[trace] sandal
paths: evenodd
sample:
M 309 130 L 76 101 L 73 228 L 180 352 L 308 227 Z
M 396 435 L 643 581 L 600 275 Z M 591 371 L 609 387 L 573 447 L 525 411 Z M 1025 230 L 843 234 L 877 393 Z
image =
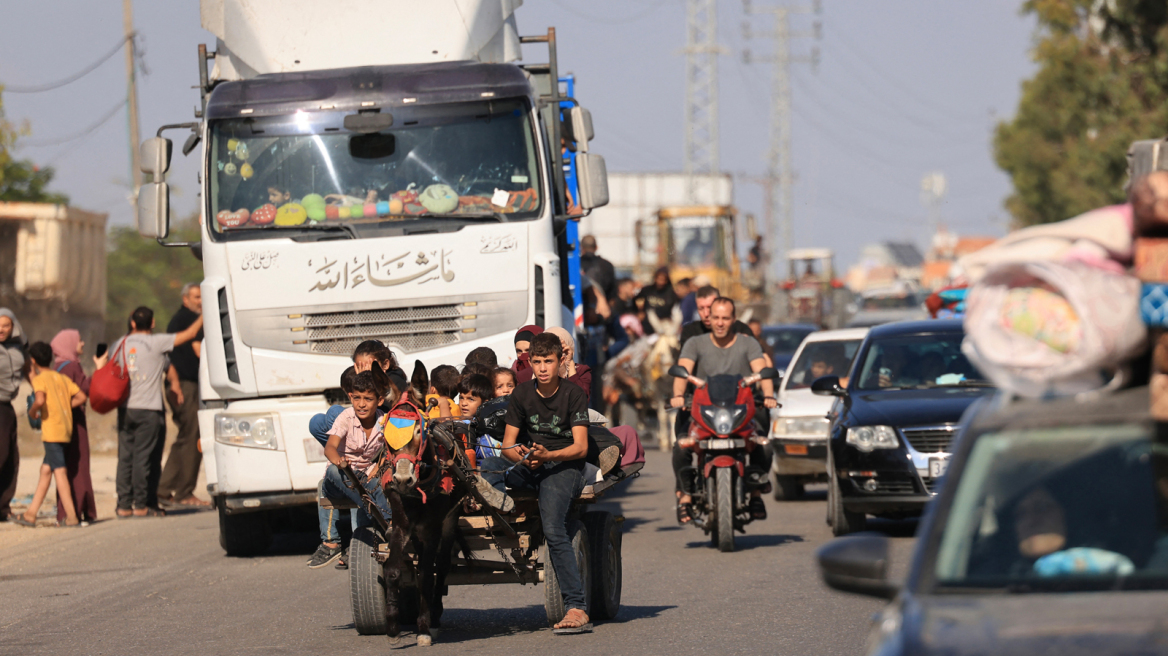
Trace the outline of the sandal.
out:
M 574 608 L 567 611 L 563 619 L 553 627 L 553 633 L 559 635 L 589 633 L 593 631 L 593 626 L 589 618 L 585 612 L 579 609 Z
M 31 521 L 27 520 L 23 515 L 15 515 L 11 517 L 11 522 L 24 527 L 32 528 L 36 528 L 36 520 Z
M 676 508 L 678 525 L 687 525 L 693 521 L 692 508 L 692 503 L 683 503 L 678 499 Z
M 116 517 L 119 519 L 129 519 L 135 517 L 132 510 L 128 509 L 120 509 L 120 508 L 116 510 Z
M 137 518 L 146 517 L 163 517 L 167 515 L 162 509 L 158 508 L 146 507 L 148 508 L 133 509 L 133 516 Z
M 193 495 L 191 495 L 179 501 L 171 501 L 172 506 L 192 508 L 208 508 L 212 506 L 211 502 L 200 499 Z
M 748 506 L 752 519 L 757 520 L 765 520 L 767 517 L 767 512 L 765 504 L 761 496 L 753 496 L 749 502 Z

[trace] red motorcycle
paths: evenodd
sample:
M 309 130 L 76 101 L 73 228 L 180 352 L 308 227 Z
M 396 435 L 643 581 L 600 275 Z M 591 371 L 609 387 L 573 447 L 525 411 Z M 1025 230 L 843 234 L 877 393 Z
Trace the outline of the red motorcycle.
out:
M 724 553 L 735 549 L 735 531 L 744 532 L 744 526 L 754 520 L 747 506 L 749 493 L 756 490 L 765 493 L 769 491 L 768 467 L 749 466 L 748 461 L 754 454 L 763 455 L 767 442 L 765 433 L 760 433 L 754 419 L 756 408 L 752 386 L 761 380 L 778 378 L 777 370 L 769 367 L 749 376 L 725 375 L 712 376 L 708 381 L 693 376 L 678 364 L 669 369 L 670 376 L 688 379 L 695 389 L 690 405 L 691 418 L 687 435 L 678 437 L 678 447 L 692 450 L 696 457 L 696 466 L 683 467 L 680 472 L 683 488 L 692 497 L 693 523 L 710 535 L 712 544 Z

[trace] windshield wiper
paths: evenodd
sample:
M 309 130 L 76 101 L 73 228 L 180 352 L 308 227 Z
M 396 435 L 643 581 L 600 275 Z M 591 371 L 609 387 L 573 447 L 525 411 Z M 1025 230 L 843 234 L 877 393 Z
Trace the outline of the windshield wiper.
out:
M 503 223 L 510 222 L 506 215 L 497 211 L 488 213 L 484 212 L 472 213 L 426 213 L 412 216 L 419 218 L 455 219 L 472 220 L 489 220 Z
M 232 234 L 238 232 L 264 230 L 271 230 L 294 231 L 300 230 L 321 231 L 341 231 L 346 233 L 350 238 L 355 239 L 359 238 L 355 229 L 351 225 L 344 223 L 309 223 L 293 226 L 280 226 L 273 223 L 264 225 L 253 225 L 227 229 L 223 234 Z

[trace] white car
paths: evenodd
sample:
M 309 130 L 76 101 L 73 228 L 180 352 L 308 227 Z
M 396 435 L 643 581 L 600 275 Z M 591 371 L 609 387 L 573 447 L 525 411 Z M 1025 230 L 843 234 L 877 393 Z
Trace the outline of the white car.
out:
M 867 327 L 813 332 L 805 338 L 793 356 L 780 385 L 778 395 L 780 407 L 771 411 L 771 424 L 768 436 L 773 452 L 772 471 L 776 479 L 774 494 L 776 500 L 790 500 L 802 497 L 805 483 L 827 481 L 826 469 L 827 443 L 830 433 L 830 423 L 826 416 L 836 398 L 813 395 L 810 385 L 818 377 L 833 375 L 846 379 L 856 352 L 868 331 Z

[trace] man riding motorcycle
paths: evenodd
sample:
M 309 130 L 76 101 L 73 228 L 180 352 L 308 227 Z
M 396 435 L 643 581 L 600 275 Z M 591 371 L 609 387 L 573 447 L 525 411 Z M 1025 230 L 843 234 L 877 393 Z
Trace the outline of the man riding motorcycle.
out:
M 678 364 L 691 374 L 703 379 L 722 374 L 745 376 L 759 372 L 767 365 L 760 345 L 752 336 L 739 334 L 731 329 L 736 321 L 736 308 L 732 299 L 718 296 L 709 305 L 710 334 L 690 339 L 683 345 Z M 676 484 L 678 522 L 682 524 L 692 522 L 691 497 L 685 492 L 680 475 L 681 469 L 692 464 L 692 452 L 675 445 L 672 458 Z M 769 462 L 763 449 L 756 449 L 751 456 L 750 466 L 755 476 L 765 477 Z M 766 510 L 760 488 L 751 491 L 749 509 L 754 519 L 766 519 Z M 672 407 L 682 409 L 686 406 L 686 379 L 677 378 L 673 384 Z M 777 407 L 772 380 L 762 380 L 764 405 L 768 410 Z M 679 422 L 687 433 L 690 415 L 682 410 L 683 422 Z

